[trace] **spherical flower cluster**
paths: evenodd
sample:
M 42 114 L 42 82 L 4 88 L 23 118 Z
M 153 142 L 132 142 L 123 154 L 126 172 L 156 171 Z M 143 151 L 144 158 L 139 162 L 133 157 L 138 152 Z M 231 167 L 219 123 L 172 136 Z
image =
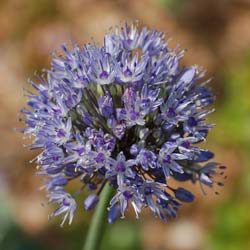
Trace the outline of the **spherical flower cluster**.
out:
M 75 179 L 79 180 L 79 193 L 83 190 L 90 192 L 82 205 L 88 210 L 94 208 L 99 200 L 99 196 L 105 184 L 112 186 L 115 192 L 108 208 L 108 220 L 111 224 L 119 217 L 124 217 L 129 204 L 133 207 L 137 217 L 143 207 L 148 207 L 154 215 L 164 220 L 175 216 L 182 202 L 192 202 L 195 195 L 182 187 L 178 187 L 179 183 L 186 181 L 199 182 L 201 186 L 223 185 L 213 178 L 223 173 L 224 166 L 214 162 L 205 163 L 213 157 L 212 152 L 198 147 L 198 143 L 204 141 L 212 125 L 206 123 L 206 115 L 211 112 L 208 108 L 213 102 L 214 98 L 207 85 L 207 81 L 203 81 L 204 72 L 196 66 L 181 67 L 179 63 L 184 53 L 178 48 L 170 49 L 164 39 L 164 34 L 156 30 L 140 29 L 135 25 L 126 25 L 118 27 L 105 36 L 103 46 L 98 47 L 94 44 L 87 44 L 82 47 L 75 45 L 71 50 L 62 45 L 63 55 L 54 54 L 51 66 L 40 79 L 38 83 L 31 82 L 36 92 L 28 94 L 28 107 L 20 111 L 24 114 L 26 126 L 21 131 L 29 137 L 34 138 L 31 149 L 40 149 L 41 153 L 35 158 L 39 167 L 38 173 L 47 177 L 44 187 L 48 193 L 49 204 L 58 202 L 58 208 L 51 215 L 63 214 L 62 224 L 68 219 L 71 224 L 77 206 L 74 195 L 67 192 L 68 183 Z M 177 183 L 173 187 L 169 183 L 170 178 Z

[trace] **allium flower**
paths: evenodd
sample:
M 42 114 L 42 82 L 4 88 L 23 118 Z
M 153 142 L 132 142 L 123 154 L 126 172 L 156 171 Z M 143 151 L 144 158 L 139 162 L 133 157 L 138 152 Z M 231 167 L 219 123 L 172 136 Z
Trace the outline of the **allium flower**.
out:
M 170 49 L 164 39 L 164 34 L 156 30 L 140 29 L 133 25 L 120 26 L 104 37 L 103 47 L 98 47 L 94 44 L 88 44 L 82 47 L 75 45 L 71 50 L 62 45 L 63 55 L 54 55 L 50 69 L 40 78 L 40 83 L 31 82 L 36 92 L 28 94 L 28 108 L 21 111 L 25 116 L 26 127 L 21 131 L 34 139 L 30 149 L 40 149 L 41 153 L 36 158 L 39 169 L 38 173 L 47 177 L 44 187 L 48 192 L 49 203 L 58 203 L 59 207 L 52 215 L 63 214 L 62 225 L 68 217 L 70 224 L 76 209 L 75 194 L 70 194 L 67 190 L 68 183 L 77 178 L 79 185 L 79 192 L 86 189 L 89 193 L 82 206 L 87 210 L 94 208 L 99 200 L 99 196 L 105 184 L 112 186 L 116 192 L 110 202 L 108 217 L 110 223 L 114 222 L 119 216 L 124 217 L 129 204 L 134 208 L 137 218 L 143 207 L 148 207 L 155 215 L 164 220 L 174 217 L 182 202 L 192 202 L 195 195 L 181 186 L 183 181 L 199 182 L 202 188 L 206 186 L 223 185 L 214 178 L 222 174 L 225 167 L 213 162 L 203 163 L 213 158 L 213 153 L 198 147 L 199 142 L 204 141 L 212 125 L 206 123 L 206 115 L 211 112 L 208 108 L 213 102 L 214 98 L 207 85 L 207 81 L 203 81 L 204 72 L 196 66 L 184 67 L 178 65 L 184 53 L 178 48 Z M 169 178 L 176 181 L 175 187 L 169 185 Z

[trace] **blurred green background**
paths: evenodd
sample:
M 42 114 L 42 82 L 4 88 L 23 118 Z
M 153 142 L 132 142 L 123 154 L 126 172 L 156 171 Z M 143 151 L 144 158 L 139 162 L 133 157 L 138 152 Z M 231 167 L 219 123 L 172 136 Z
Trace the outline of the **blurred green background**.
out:
M 250 136 L 250 0 L 244 0 L 75 0 L 0 0 L 0 177 L 0 250 L 56 250 L 81 249 L 92 214 L 83 210 L 80 203 L 77 214 L 72 225 L 59 228 L 59 219 L 46 220 L 51 208 L 41 206 L 41 203 L 46 201 L 45 194 L 39 190 L 43 180 L 33 175 L 35 167 L 28 162 L 37 154 L 24 149 L 21 136 L 12 130 L 19 126 L 16 113 L 26 104 L 22 89 L 27 87 L 27 78 L 32 76 L 35 71 L 48 67 L 51 59 L 50 53 L 59 48 L 60 44 L 75 42 L 81 44 L 91 41 L 92 37 L 101 44 L 103 35 L 113 26 L 125 21 L 139 20 L 142 24 L 166 32 L 167 36 L 173 38 L 170 45 L 174 47 L 177 43 L 188 50 L 182 64 L 197 64 L 207 69 L 207 74 L 213 77 L 212 87 L 217 97 L 215 114 L 210 115 L 210 120 L 217 125 L 211 132 L 205 147 L 215 151 L 217 161 L 222 162 L 228 167 L 225 187 L 219 190 L 209 191 L 203 196 L 198 186 L 191 187 L 197 197 L 195 202 L 182 208 L 177 219 L 164 224 L 145 211 L 140 220 L 134 220 L 134 213 L 129 213 L 126 219 L 109 226 L 104 234 L 103 250 L 250 250 L 250 171 L 249 160 Z M 214 191 L 219 191 L 221 195 L 214 195 Z

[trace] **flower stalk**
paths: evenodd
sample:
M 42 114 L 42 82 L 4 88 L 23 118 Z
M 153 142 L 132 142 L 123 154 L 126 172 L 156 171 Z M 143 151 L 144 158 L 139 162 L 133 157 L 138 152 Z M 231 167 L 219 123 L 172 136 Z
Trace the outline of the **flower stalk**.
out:
M 113 189 L 107 182 L 100 195 L 100 199 L 94 213 L 86 238 L 84 245 L 82 250 L 96 250 L 100 249 L 101 244 L 102 240 L 102 236 L 104 235 L 105 226 L 107 225 L 107 210 L 108 204 L 113 192 Z

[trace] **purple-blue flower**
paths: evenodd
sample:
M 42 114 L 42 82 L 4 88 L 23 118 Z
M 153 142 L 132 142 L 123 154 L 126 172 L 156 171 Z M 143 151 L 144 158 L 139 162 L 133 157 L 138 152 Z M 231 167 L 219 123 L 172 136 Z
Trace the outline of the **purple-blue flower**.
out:
M 146 28 L 140 28 L 136 25 L 125 24 L 105 35 L 103 45 L 88 44 L 83 46 L 75 45 L 70 49 L 63 45 L 61 54 L 54 54 L 50 69 L 46 70 L 44 75 L 40 77 L 38 83 L 31 82 L 35 93 L 28 93 L 27 107 L 21 110 L 25 118 L 26 126 L 21 130 L 27 138 L 34 138 L 29 148 L 41 150 L 35 161 L 39 167 L 38 174 L 47 177 L 44 186 L 48 193 L 49 203 L 58 203 L 58 208 L 50 216 L 63 215 L 62 224 L 68 219 L 71 224 L 77 205 L 74 197 L 85 189 L 89 194 L 82 203 L 86 210 L 92 209 L 98 204 L 100 195 L 104 186 L 109 185 L 115 190 L 108 209 L 108 220 L 111 224 L 119 217 L 124 218 L 130 203 L 138 217 L 143 207 L 149 208 L 153 214 L 163 220 L 175 217 L 182 202 L 191 202 L 195 199 L 192 193 L 181 186 L 184 181 L 199 182 L 203 192 L 205 192 L 204 186 L 211 187 L 224 185 L 215 178 L 223 175 L 225 167 L 216 162 L 206 162 L 213 158 L 214 153 L 199 147 L 199 143 L 204 141 L 213 125 L 206 122 L 206 116 L 214 110 L 209 108 L 215 98 L 207 85 L 208 81 L 204 79 L 204 73 L 198 66 L 180 67 L 180 61 L 185 53 L 178 47 L 171 49 L 164 39 L 164 33 Z M 73 195 L 67 185 L 74 180 L 78 180 L 80 190 Z M 171 186 L 169 178 L 177 183 L 178 189 Z

